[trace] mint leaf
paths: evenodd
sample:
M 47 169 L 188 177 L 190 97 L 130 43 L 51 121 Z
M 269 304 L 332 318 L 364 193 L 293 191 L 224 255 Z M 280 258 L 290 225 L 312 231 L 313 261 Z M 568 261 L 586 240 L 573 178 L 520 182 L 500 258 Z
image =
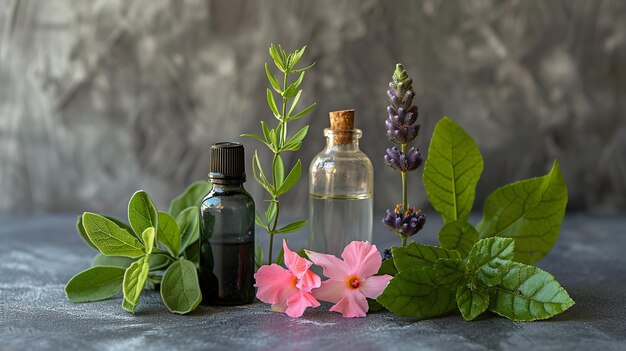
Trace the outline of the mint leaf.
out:
M 175 262 L 166 270 L 161 283 L 161 296 L 163 301 L 170 312 L 181 314 L 185 314 L 195 309 L 201 301 L 202 297 L 200 289 L 195 265 L 191 262 L 181 258 Z
M 457 251 L 449 250 L 443 248 L 421 244 L 413 242 L 403 247 L 396 247 L 392 248 L 392 255 L 395 266 L 399 272 L 410 271 L 426 266 L 432 266 L 440 258 L 447 258 L 460 259 L 460 255 Z
M 489 307 L 489 294 L 486 290 L 478 289 L 473 290 L 466 285 L 463 285 L 458 287 L 456 294 L 456 299 L 458 307 L 463 317 L 467 321 L 471 321 L 484 312 Z
M 567 203 L 567 187 L 563 176 L 555 160 L 552 170 L 545 176 L 521 181 L 499 188 L 488 197 L 484 205 L 484 216 L 476 228 L 482 237 L 507 237 L 515 239 L 515 260 L 527 264 L 533 264 L 545 256 L 551 249 L 557 240 Z
M 147 256 L 151 254 L 154 247 L 155 241 L 155 229 L 154 227 L 150 227 L 145 230 L 142 234 L 142 238 L 145 245 L 144 249 Z
M 475 196 L 475 188 L 483 169 L 483 160 L 479 149 L 471 137 L 456 123 L 448 117 L 443 117 L 435 127 L 430 146 L 427 160 L 424 167 L 423 180 L 427 196 L 434 209 L 442 216 L 444 224 L 455 220 L 465 222 L 472 208 Z
M 435 275 L 438 286 L 445 287 L 449 289 L 454 290 L 464 282 L 466 276 L 467 268 L 465 261 L 458 259 L 453 259 L 441 258 L 436 261 L 434 265 Z
M 503 275 L 514 255 L 515 243 L 513 239 L 507 238 L 500 238 L 494 237 L 492 238 L 482 239 L 476 243 L 470 252 L 468 264 L 470 271 L 474 271 L 480 282 L 488 286 L 493 286 L 499 284 Z
M 204 181 L 193 182 L 189 187 L 186 188 L 184 192 L 172 200 L 169 209 L 169 214 L 175 219 L 181 212 L 189 207 L 195 206 L 199 207 L 204 197 L 207 195 L 211 188 L 211 183 Z
M 128 207 L 128 217 L 130 225 L 136 234 L 141 235 L 147 228 L 151 227 L 158 228 L 157 221 L 158 221 L 157 212 L 150 198 L 146 192 L 141 190 L 134 193 L 129 202 Z
M 439 286 L 438 285 L 434 269 L 426 266 L 410 271 L 402 271 L 395 276 L 383 292 L 376 300 L 390 311 L 397 315 L 424 318 L 428 318 L 442 315 L 453 311 L 456 307 L 455 295 L 453 291 Z
M 76 275 L 66 284 L 65 289 L 66 295 L 68 299 L 75 303 L 84 302 L 98 301 L 114 297 L 119 294 L 122 289 L 122 283 L 125 269 L 120 267 L 100 266 L 96 266 L 81 272 Z
M 76 228 L 78 233 L 81 238 L 86 244 L 92 248 L 97 251 L 99 251 L 99 249 L 92 243 L 87 234 L 84 228 L 82 221 L 82 216 L 78 216 L 77 219 L 76 224 Z
M 184 250 L 190 244 L 195 241 L 199 239 L 199 208 L 195 207 L 189 207 L 181 212 L 176 219 L 177 224 L 180 229 L 180 237 L 181 235 L 180 244 L 181 250 Z
M 134 262 L 126 271 L 124 275 L 123 282 L 124 302 L 123 300 L 122 307 L 129 312 L 134 313 L 142 290 L 144 288 L 149 270 L 149 256 L 145 256 Z
M 126 269 L 131 265 L 134 260 L 127 257 L 117 256 L 107 256 L 100 253 L 93 258 L 91 263 L 92 267 L 95 266 L 109 266 L 118 267 Z
M 574 304 L 566 291 L 555 279 L 552 275 L 538 268 L 515 262 L 509 262 L 508 271 L 502 280 L 501 284 L 489 289 L 490 295 L 490 301 L 489 310 L 515 321 L 529 321 L 546 319 L 566 310 Z
M 451 221 L 444 225 L 440 230 L 438 236 L 441 247 L 444 248 L 458 251 L 462 258 L 466 258 L 473 245 L 478 241 L 478 233 L 471 224 L 465 222 Z
M 174 257 L 177 257 L 180 251 L 180 231 L 177 223 L 175 219 L 170 215 L 164 212 L 158 211 L 158 239 L 167 249 Z
M 138 257 L 144 254 L 143 250 L 144 245 L 136 238 L 110 220 L 102 216 L 93 213 L 85 212 L 82 217 L 83 225 L 88 236 L 91 241 L 99 250 L 102 253 L 109 256 L 122 256 L 134 258 Z
M 383 261 L 382 262 L 381 266 L 378 271 L 377 275 L 381 275 L 388 274 L 392 276 L 395 276 L 398 272 L 397 268 L 396 267 L 392 258 L 390 258 Z

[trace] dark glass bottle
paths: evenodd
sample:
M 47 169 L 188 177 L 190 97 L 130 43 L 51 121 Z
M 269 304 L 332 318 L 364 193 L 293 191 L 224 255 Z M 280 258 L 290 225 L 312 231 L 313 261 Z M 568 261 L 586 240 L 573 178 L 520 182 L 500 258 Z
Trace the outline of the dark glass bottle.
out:
M 253 302 L 255 294 L 253 273 L 255 268 L 254 245 L 255 241 L 254 228 L 255 206 L 251 195 L 242 187 L 245 180 L 245 161 L 243 144 L 225 142 L 212 145 L 209 179 L 212 183 L 212 189 L 203 200 L 201 206 L 200 239 L 200 281 L 204 304 L 223 305 L 238 305 Z

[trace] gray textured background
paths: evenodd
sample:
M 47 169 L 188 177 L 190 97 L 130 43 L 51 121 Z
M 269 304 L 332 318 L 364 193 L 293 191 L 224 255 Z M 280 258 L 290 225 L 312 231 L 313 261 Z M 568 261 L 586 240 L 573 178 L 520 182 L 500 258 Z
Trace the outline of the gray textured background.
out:
M 444 113 L 453 117 L 476 139 L 485 156 L 485 173 L 478 187 L 478 203 L 496 187 L 517 179 L 544 174 L 554 158 L 559 158 L 569 186 L 571 208 L 604 212 L 624 211 L 626 202 L 626 1 L 442 1 L 319 1 L 93 0 L 0 0 L 0 211 L 96 211 L 123 212 L 130 194 L 139 187 L 147 190 L 161 207 L 193 180 L 206 178 L 208 145 L 221 140 L 238 140 L 240 132 L 258 132 L 260 119 L 272 120 L 265 103 L 265 76 L 262 68 L 270 41 L 282 43 L 290 50 L 308 43 L 309 50 L 304 61 L 316 60 L 318 64 L 305 79 L 303 103 L 319 102 L 317 110 L 291 130 L 307 122 L 313 126 L 304 149 L 286 159 L 290 165 L 300 156 L 306 165 L 323 144 L 321 131 L 327 124 L 327 111 L 352 107 L 357 109 L 357 126 L 364 130 L 363 146 L 376 167 L 376 207 L 392 207 L 399 197 L 399 176 L 384 167 L 381 158 L 388 143 L 384 137 L 385 89 L 396 62 L 403 62 L 414 81 L 423 129 L 417 143 L 425 152 L 434 124 Z M 286 198 L 293 215 L 305 214 L 306 178 Z M 414 174 L 410 185 L 411 203 L 426 204 L 420 179 Z M 251 181 L 247 186 L 255 196 L 260 195 L 259 187 Z M 249 152 L 260 145 L 244 140 Z

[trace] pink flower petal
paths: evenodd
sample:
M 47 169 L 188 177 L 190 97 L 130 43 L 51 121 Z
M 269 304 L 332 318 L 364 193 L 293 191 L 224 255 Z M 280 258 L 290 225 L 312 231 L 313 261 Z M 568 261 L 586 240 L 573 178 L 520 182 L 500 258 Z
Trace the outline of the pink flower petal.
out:
M 287 243 L 285 239 L 283 239 L 284 260 L 285 264 L 290 271 L 300 279 L 305 272 L 309 269 L 312 263 L 298 255 L 297 253 L 292 251 L 288 248 Z
M 276 264 L 265 265 L 260 268 L 254 276 L 256 281 L 254 286 L 258 288 L 256 296 L 260 300 L 266 303 L 273 304 L 284 304 L 289 296 L 297 292 L 296 283 L 296 278 L 291 272 Z
M 317 299 L 323 301 L 333 303 L 337 303 L 343 298 L 344 292 L 348 289 L 344 282 L 335 280 L 329 280 L 322 281 L 321 287 L 312 291 L 313 296 Z
M 303 315 L 304 311 L 307 307 L 317 307 L 321 305 L 309 292 L 299 291 L 291 296 L 287 299 L 287 305 L 286 314 L 293 318 L 299 317 Z
M 319 288 L 321 284 L 321 280 L 319 276 L 308 269 L 302 276 L 296 285 L 297 288 L 301 290 L 306 292 L 310 292 L 314 289 Z
M 355 317 L 365 317 L 369 307 L 365 296 L 358 290 L 354 289 L 355 290 L 346 290 L 342 299 L 336 304 L 331 307 L 330 311 L 340 312 L 344 317 L 350 318 Z
M 341 281 L 345 280 L 350 274 L 349 268 L 345 262 L 332 255 L 318 253 L 312 251 L 306 250 L 308 257 L 317 265 L 322 267 L 324 276 L 328 277 L 329 279 Z
M 346 264 L 350 269 L 350 274 L 356 274 L 359 278 L 363 280 L 377 273 L 382 263 L 382 258 L 375 245 L 372 245 L 368 242 L 354 241 L 348 244 L 342 253 L 342 257 Z
M 381 276 L 372 276 L 368 278 L 364 281 L 360 281 L 358 289 L 364 296 L 368 298 L 375 299 L 380 295 L 387 286 L 392 277 L 391 275 L 383 275 Z

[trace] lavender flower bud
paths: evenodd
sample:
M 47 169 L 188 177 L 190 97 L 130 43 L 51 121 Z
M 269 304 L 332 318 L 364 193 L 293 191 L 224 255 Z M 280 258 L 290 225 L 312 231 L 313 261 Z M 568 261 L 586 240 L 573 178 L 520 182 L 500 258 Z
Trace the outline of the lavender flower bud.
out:
M 396 147 L 392 147 L 387 149 L 384 158 L 386 164 L 393 169 L 398 171 L 405 172 L 414 170 L 420 166 L 422 162 L 419 151 L 415 147 L 411 147 L 406 154 L 404 153 Z
M 409 237 L 415 234 L 422 229 L 426 220 L 425 214 L 424 216 L 420 210 L 413 208 L 409 208 L 403 212 L 402 206 L 399 203 L 394 210 L 395 211 L 387 210 L 387 214 L 382 221 L 385 226 L 390 230 L 404 237 Z
M 412 141 L 417 135 L 419 131 L 419 126 L 416 122 L 418 115 L 418 111 L 417 106 L 411 104 L 415 94 L 412 88 L 412 80 L 407 74 L 402 65 L 398 64 L 394 73 L 387 92 L 390 104 L 387 108 L 388 117 L 385 122 L 387 130 L 387 135 L 390 140 L 398 144 L 406 144 Z

